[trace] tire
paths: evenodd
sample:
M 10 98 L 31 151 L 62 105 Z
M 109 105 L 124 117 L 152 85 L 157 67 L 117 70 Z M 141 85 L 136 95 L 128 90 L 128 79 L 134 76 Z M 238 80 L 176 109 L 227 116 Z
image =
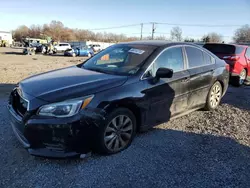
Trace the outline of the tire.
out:
M 222 96 L 223 90 L 222 92 L 222 87 L 220 83 L 221 82 L 216 81 L 210 89 L 210 90 L 207 97 L 206 104 L 204 109 L 208 111 L 211 111 L 215 109 L 219 106 Z
M 247 75 L 247 73 L 245 69 L 243 69 L 240 74 L 239 76 L 232 78 L 232 81 L 231 82 L 233 86 L 239 87 L 243 85 L 246 79 Z
M 129 110 L 125 108 L 117 108 L 109 114 L 105 121 L 104 126 L 99 127 L 96 142 L 96 149 L 98 153 L 105 154 L 114 154 L 119 152 L 129 147 L 135 135 L 136 131 L 136 119 L 133 113 Z M 121 125 L 120 122 L 124 122 Z M 119 128 L 116 127 L 121 127 Z

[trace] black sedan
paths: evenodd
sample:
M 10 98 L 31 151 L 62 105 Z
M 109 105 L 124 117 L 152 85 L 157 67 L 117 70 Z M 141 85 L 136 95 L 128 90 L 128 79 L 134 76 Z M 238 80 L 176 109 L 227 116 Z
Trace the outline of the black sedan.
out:
M 10 113 L 11 125 L 16 136 L 28 151 L 32 155 L 52 157 L 63 157 L 78 156 L 94 151 L 106 154 L 112 154 L 122 151 L 130 145 L 137 131 L 144 131 L 154 126 L 173 118 L 201 108 L 212 110 L 218 106 L 228 87 L 229 73 L 224 62 L 205 49 L 194 44 L 186 43 L 168 43 L 164 41 L 141 41 L 116 44 L 106 49 L 79 65 L 61 69 L 33 76 L 20 82 L 10 95 L 8 107 Z

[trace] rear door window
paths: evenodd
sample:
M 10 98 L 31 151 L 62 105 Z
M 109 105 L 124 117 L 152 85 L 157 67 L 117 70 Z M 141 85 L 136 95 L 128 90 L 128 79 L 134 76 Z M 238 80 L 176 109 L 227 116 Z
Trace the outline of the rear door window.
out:
M 185 47 L 186 52 L 188 60 L 188 68 L 193 68 L 202 66 L 207 64 L 207 62 L 205 62 L 203 56 L 203 52 L 200 50 L 196 48 L 192 47 Z
M 205 44 L 203 47 L 215 54 L 241 54 L 243 52 L 244 48 L 245 47 L 231 45 L 223 44 Z

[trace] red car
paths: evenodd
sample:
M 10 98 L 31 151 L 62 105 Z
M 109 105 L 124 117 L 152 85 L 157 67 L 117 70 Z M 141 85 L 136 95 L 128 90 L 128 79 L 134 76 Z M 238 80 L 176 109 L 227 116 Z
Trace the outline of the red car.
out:
M 240 86 L 245 83 L 245 84 L 249 85 L 250 83 L 250 47 L 242 45 L 226 44 L 212 43 L 208 43 L 202 46 L 216 55 L 220 58 L 226 61 L 226 62 L 229 66 L 230 72 L 230 81 L 232 85 L 236 86 Z

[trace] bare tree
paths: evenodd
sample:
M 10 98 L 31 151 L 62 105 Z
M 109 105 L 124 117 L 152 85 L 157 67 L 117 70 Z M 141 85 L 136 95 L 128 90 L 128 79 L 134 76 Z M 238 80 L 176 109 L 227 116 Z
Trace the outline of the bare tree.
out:
M 160 35 L 160 36 L 155 37 L 155 40 L 167 40 L 167 39 L 164 35 Z
M 210 42 L 221 43 L 223 40 L 223 38 L 220 34 L 213 32 L 211 33 L 210 33 L 206 35 L 203 36 L 201 40 L 204 42 Z
M 41 37 L 42 31 L 42 27 L 38 25 L 31 25 L 29 29 L 28 36 L 33 38 L 37 38 Z
M 17 29 L 13 31 L 13 35 L 16 41 L 21 41 L 22 38 L 27 37 L 48 39 L 52 39 L 56 41 L 86 41 L 90 40 L 93 41 L 114 42 L 126 41 L 137 40 L 140 38 L 136 37 L 128 37 L 122 34 L 118 34 L 102 32 L 94 33 L 93 31 L 82 29 L 73 29 L 65 27 L 62 22 L 53 20 L 48 24 L 44 24 L 43 26 L 37 25 L 31 25 L 30 28 L 26 26 L 21 26 L 17 28 Z
M 233 38 L 235 42 L 239 43 L 246 42 L 250 42 L 250 27 L 249 25 L 245 25 L 241 27 L 242 28 L 237 29 L 235 33 L 234 38 Z
M 182 41 L 182 29 L 179 27 L 173 27 L 171 31 L 171 40 L 176 41 Z
M 27 37 L 29 34 L 29 28 L 27 26 L 23 25 L 21 26 L 19 26 L 15 31 L 14 29 L 13 34 L 14 40 L 18 41 L 22 41 L 22 38 Z
M 209 43 L 210 42 L 222 42 L 223 41 L 223 37 L 219 34 L 214 32 L 210 33 L 208 35 L 210 39 Z

